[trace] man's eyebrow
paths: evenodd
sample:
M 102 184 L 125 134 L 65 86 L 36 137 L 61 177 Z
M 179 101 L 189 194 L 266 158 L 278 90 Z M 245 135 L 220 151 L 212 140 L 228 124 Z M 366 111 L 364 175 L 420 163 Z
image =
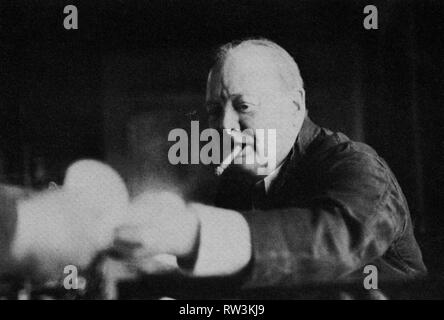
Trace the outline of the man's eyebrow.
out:
M 258 104 L 259 103 L 259 99 L 258 98 L 251 95 L 235 94 L 234 94 L 229 97 L 235 102 L 238 103 L 243 101 L 245 102 L 249 102 L 254 104 Z
M 230 99 L 235 100 L 241 98 L 243 95 L 240 93 L 232 93 L 234 94 L 230 94 L 229 97 Z
M 243 101 L 248 102 L 255 104 L 259 104 L 259 99 L 256 97 L 252 95 L 246 95 L 238 93 L 237 93 L 229 95 L 229 99 L 230 99 L 235 102 L 238 103 Z M 212 98 L 204 103 L 204 106 L 220 105 L 223 99 L 218 99 Z

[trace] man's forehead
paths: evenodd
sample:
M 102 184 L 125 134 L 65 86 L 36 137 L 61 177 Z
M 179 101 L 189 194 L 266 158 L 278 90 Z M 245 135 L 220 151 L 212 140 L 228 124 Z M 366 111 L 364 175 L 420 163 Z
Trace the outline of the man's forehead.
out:
M 279 60 L 268 47 L 251 46 L 243 48 L 236 48 L 229 52 L 222 65 L 215 68 L 210 72 L 207 93 L 212 96 L 223 93 L 220 91 L 225 91 L 229 94 L 250 94 L 254 95 L 258 94 L 282 89 L 282 79 L 279 72 L 278 66 Z

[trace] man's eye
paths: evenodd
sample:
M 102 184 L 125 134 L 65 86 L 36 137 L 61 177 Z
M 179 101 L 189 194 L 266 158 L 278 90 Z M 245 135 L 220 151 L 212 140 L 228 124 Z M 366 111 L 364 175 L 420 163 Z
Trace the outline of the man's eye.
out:
M 240 111 L 244 112 L 249 110 L 249 105 L 245 104 L 242 104 L 238 105 L 237 109 Z

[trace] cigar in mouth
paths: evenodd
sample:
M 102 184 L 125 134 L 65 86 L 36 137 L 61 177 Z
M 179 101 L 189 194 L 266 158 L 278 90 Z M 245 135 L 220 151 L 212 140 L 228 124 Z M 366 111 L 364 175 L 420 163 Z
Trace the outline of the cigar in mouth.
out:
M 217 167 L 215 172 L 217 176 L 221 176 L 224 171 L 232 162 L 242 151 L 243 150 L 243 146 L 241 145 L 236 145 L 232 151 L 221 163 L 221 164 Z

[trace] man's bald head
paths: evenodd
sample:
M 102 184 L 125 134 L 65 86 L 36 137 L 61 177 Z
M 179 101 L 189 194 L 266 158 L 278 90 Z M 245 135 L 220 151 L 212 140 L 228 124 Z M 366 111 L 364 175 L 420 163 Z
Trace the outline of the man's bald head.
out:
M 261 38 L 251 39 L 230 42 L 219 47 L 216 52 L 214 64 L 212 70 L 215 71 L 219 71 L 230 58 L 238 60 L 248 56 L 248 60 L 240 64 L 248 67 L 249 63 L 253 66 L 258 63 L 266 64 L 270 67 L 270 71 L 274 71 L 278 77 L 282 80 L 282 83 L 287 90 L 291 91 L 303 89 L 303 82 L 298 65 L 297 64 L 288 52 L 277 44 L 269 40 Z

